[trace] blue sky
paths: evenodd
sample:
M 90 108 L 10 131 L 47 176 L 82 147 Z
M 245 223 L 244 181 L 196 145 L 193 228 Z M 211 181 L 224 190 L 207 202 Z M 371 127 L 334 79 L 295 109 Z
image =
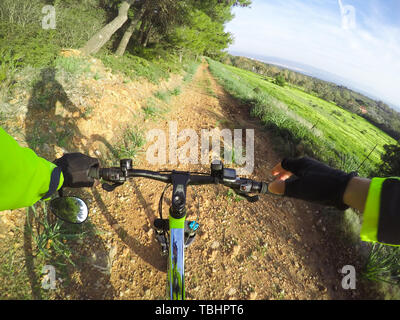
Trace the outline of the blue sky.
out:
M 271 57 L 277 57 L 306 64 L 336 74 L 357 84 L 358 89 L 368 92 L 382 100 L 400 107 L 400 0 L 253 0 L 252 8 L 234 8 L 235 18 L 226 26 L 226 30 L 234 34 L 235 42 L 228 50 L 248 54 L 255 54 Z

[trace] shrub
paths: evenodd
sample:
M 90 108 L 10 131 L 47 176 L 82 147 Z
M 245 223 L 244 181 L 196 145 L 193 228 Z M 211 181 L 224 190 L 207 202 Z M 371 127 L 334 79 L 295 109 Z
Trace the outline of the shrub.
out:
M 157 84 L 162 79 L 168 79 L 169 75 L 168 71 L 153 63 L 143 58 L 126 53 L 124 56 L 119 57 L 106 53 L 102 53 L 97 56 L 103 61 L 103 62 L 106 67 L 111 68 L 113 72 L 119 72 L 127 76 L 132 79 L 136 79 L 142 77 L 148 79 L 149 81 Z
M 398 145 L 385 145 L 384 147 L 385 153 L 381 156 L 382 162 L 377 173 L 377 175 L 384 176 L 400 176 L 400 144 L 396 144 Z
M 282 75 L 278 74 L 275 78 L 275 84 L 279 85 L 280 86 L 284 87 L 286 83 L 285 79 Z

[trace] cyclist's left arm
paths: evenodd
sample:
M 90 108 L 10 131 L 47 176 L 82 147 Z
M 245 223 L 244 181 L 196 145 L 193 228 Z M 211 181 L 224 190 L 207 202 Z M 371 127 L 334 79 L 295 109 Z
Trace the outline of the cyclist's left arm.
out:
M 41 199 L 48 199 L 54 192 L 62 187 L 64 179 L 60 169 L 54 164 L 36 155 L 34 151 L 28 148 L 21 147 L 16 141 L 0 127 L 0 145 L 1 149 L 0 164 L 0 211 L 25 207 L 32 205 Z
M 366 179 L 355 176 L 348 181 L 344 191 L 342 201 L 345 206 L 357 209 L 363 213 L 363 219 L 360 236 L 363 241 L 373 242 L 377 242 L 390 245 L 400 246 L 400 177 Z M 321 197 L 318 201 L 328 200 L 322 197 L 334 198 L 340 188 L 333 188 L 335 186 L 334 182 L 338 180 L 339 187 L 341 180 L 335 179 L 337 175 L 339 177 L 345 173 L 336 170 L 332 171 L 332 169 L 312 159 L 290 159 L 278 164 L 273 168 L 272 174 L 278 178 L 273 182 L 269 184 L 269 191 L 274 194 L 287 195 L 287 190 L 288 178 L 292 177 L 296 171 L 300 175 L 292 181 L 290 193 L 293 197 L 309 201 L 316 198 Z M 320 187 L 327 184 L 332 189 L 331 192 L 320 193 Z
M 361 240 L 399 246 L 400 244 L 400 177 L 390 177 L 388 178 L 373 178 L 370 183 L 365 203 L 365 208 L 363 214 L 363 221 L 361 231 Z

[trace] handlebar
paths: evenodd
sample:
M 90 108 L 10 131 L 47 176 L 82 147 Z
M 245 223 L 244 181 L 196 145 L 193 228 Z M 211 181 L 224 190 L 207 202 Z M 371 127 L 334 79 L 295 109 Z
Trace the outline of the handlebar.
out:
M 95 179 L 101 179 L 115 184 L 111 185 L 103 182 L 103 190 L 112 191 L 118 186 L 122 185 L 127 179 L 137 177 L 146 178 L 167 183 L 174 183 L 174 177 L 181 176 L 185 176 L 186 180 L 186 185 L 198 185 L 221 184 L 234 190 L 235 192 L 244 197 L 250 202 L 254 202 L 258 200 L 258 196 L 252 197 L 248 196 L 249 193 L 268 194 L 268 183 L 263 182 L 259 182 L 249 179 L 237 177 L 235 169 L 224 168 L 221 161 L 211 163 L 211 174 L 179 171 L 153 171 L 137 169 L 132 169 L 132 160 L 123 158 L 120 162 L 120 167 L 102 168 L 90 168 L 89 176 Z

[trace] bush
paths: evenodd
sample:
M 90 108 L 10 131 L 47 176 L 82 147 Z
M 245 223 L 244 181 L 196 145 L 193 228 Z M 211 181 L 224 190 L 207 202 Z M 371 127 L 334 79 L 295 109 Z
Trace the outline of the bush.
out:
M 279 85 L 280 86 L 284 87 L 286 83 L 285 78 L 281 75 L 280 74 L 276 76 L 275 79 L 275 84 Z
M 106 53 L 102 53 L 97 56 L 103 61 L 103 62 L 106 67 L 111 68 L 113 72 L 119 72 L 127 76 L 132 79 L 136 79 L 142 77 L 148 79 L 149 81 L 157 84 L 162 79 L 168 79 L 169 75 L 168 70 L 163 69 L 163 68 L 140 57 L 125 53 L 125 55 L 120 57 Z
M 55 1 L 56 15 L 56 29 L 42 29 L 41 21 L 44 16 L 41 11 L 43 7 L 49 1 L 37 0 L 28 1 L 22 0 L 2 0 L 0 3 L 0 48 L 10 48 L 22 55 L 22 59 L 23 65 L 28 65 L 39 68 L 53 65 L 55 59 L 61 48 L 78 48 L 84 44 L 95 32 L 103 26 L 106 20 L 106 14 L 104 10 L 99 8 L 98 0 L 76 1 L 69 0 L 63 1 Z
M 381 155 L 382 162 L 381 166 L 379 168 L 379 172 L 378 170 L 377 175 L 382 176 L 400 176 L 400 144 L 396 144 L 398 145 L 385 145 L 384 147 L 385 153 Z
M 106 24 L 106 19 L 107 19 L 105 10 L 99 8 L 99 0 L 80 1 L 64 0 L 62 1 L 57 1 L 55 6 L 57 17 L 57 24 L 56 28 L 57 34 L 58 44 L 64 48 L 80 48 L 99 30 Z
M 5 23 L 0 21 L 0 47 L 5 48 L 9 48 L 21 55 L 21 61 L 24 66 L 28 65 L 39 68 L 42 67 L 52 65 L 55 58 L 61 48 L 56 42 L 56 34 L 55 30 L 42 30 L 39 24 L 26 27 Z

